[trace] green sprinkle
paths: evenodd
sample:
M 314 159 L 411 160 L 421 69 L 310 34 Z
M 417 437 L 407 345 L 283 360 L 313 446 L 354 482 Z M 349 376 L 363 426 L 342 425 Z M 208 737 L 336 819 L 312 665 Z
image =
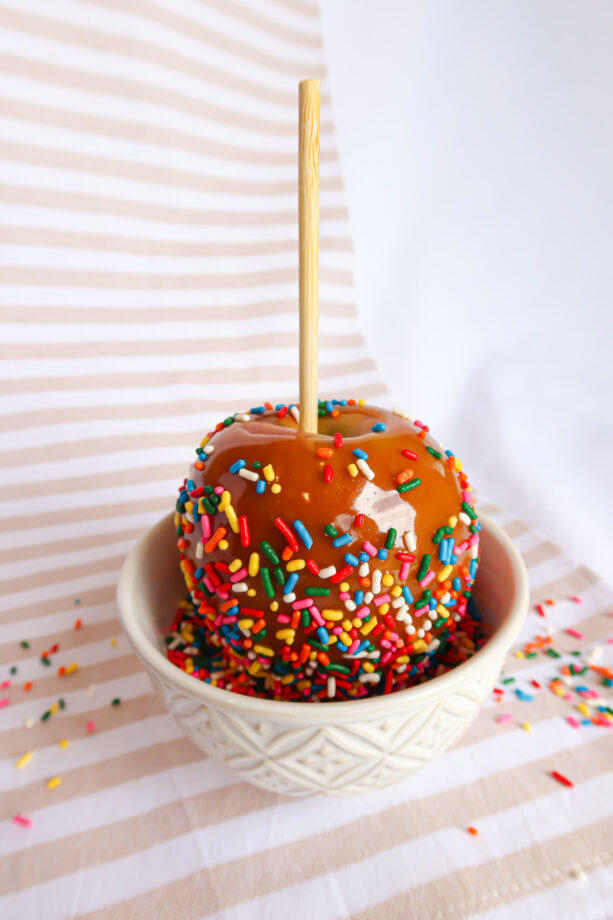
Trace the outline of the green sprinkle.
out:
M 510 684 L 515 682 L 515 678 L 513 677 L 509 677 L 504 679 L 503 679 L 502 683 L 506 685 L 506 684 Z
M 270 598 L 274 598 L 274 588 L 270 574 L 269 568 L 265 567 L 261 567 L 260 572 L 261 577 L 264 588 L 266 595 Z
M 225 427 L 228 427 L 235 422 L 233 417 L 229 417 L 225 419 L 224 419 L 223 423 Z
M 434 545 L 438 545 L 441 541 L 444 535 L 444 533 L 443 528 L 439 528 L 436 532 L 432 540 L 432 541 Z
M 396 529 L 390 528 L 387 533 L 386 541 L 384 545 L 387 550 L 391 550 L 395 543 L 397 535 Z
M 47 721 L 50 717 L 52 713 L 48 710 L 49 711 L 44 712 L 41 717 L 41 721 L 43 722 Z
M 400 493 L 406 492 L 415 488 L 421 484 L 421 480 L 419 478 L 415 478 L 405 483 L 402 484 L 397 487 L 397 491 Z
M 17 674 L 18 672 L 18 670 L 16 666 L 12 666 L 10 669 L 10 674 L 13 675 Z
M 532 658 L 537 657 L 538 653 L 536 652 L 530 652 L 532 653 L 528 653 L 524 656 L 527 658 Z
M 550 657 L 554 658 L 558 658 L 562 657 L 560 653 L 556 652 L 553 648 L 547 648 L 547 653 Z
M 330 595 L 330 589 L 326 587 L 307 587 L 304 592 L 306 596 L 321 597 L 326 597 Z
M 215 514 L 216 510 L 215 506 L 207 495 L 203 495 L 201 498 L 202 503 L 204 507 L 209 514 Z
M 24 640 L 23 639 L 20 643 L 21 647 L 24 649 L 28 649 L 30 648 L 30 644 L 28 641 Z
M 446 620 L 442 618 L 437 618 L 439 619 L 435 620 L 433 624 L 434 628 L 438 628 L 443 625 L 446 621 Z
M 311 618 L 310 613 L 308 609 L 303 609 L 301 612 L 301 620 L 303 627 L 307 628 L 310 624 Z
M 441 452 L 427 445 L 426 449 L 431 455 L 440 460 L 442 456 Z
M 282 588 L 285 584 L 285 576 L 283 571 L 280 566 L 275 566 L 273 570 L 274 575 L 277 582 Z
M 52 662 L 51 661 L 50 659 L 44 656 L 42 656 L 40 660 L 45 666 L 50 666 Z
M 428 600 L 422 598 L 418 601 L 416 601 L 414 605 L 417 610 L 421 609 L 428 604 Z
M 113 706 L 117 706 L 121 704 L 121 699 L 117 697 L 113 699 L 111 705 Z
M 252 465 L 252 467 L 255 471 L 255 469 L 259 469 L 262 467 L 262 463 L 259 461 L 255 461 Z
M 263 552 L 275 566 L 279 566 L 281 562 L 280 558 L 273 548 L 270 543 L 266 541 L 262 541 L 260 545 Z
M 421 582 L 428 572 L 431 560 L 431 554 L 424 554 L 421 561 L 419 569 L 417 575 L 417 580 Z
M 66 708 L 66 704 L 64 699 L 62 698 L 61 697 L 58 701 L 59 708 L 62 710 Z
M 477 515 L 473 508 L 467 502 L 463 502 L 461 506 L 464 511 L 469 517 L 473 521 L 477 519 Z
M 204 492 L 208 495 L 212 494 L 214 490 L 212 486 L 211 485 L 208 485 L 204 486 Z
M 345 665 L 339 664 L 330 664 L 328 670 L 334 672 L 343 674 L 348 675 L 351 673 L 349 667 Z
M 333 525 L 329 524 L 324 527 L 324 534 L 335 539 L 338 535 L 338 531 Z

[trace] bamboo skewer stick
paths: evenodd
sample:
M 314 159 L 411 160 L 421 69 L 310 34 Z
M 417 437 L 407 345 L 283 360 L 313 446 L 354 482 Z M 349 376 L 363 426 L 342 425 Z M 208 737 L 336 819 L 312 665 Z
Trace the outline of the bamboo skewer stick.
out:
M 299 299 L 300 321 L 299 396 L 300 404 L 300 431 L 304 433 L 318 433 L 318 383 L 319 243 L 319 172 L 320 150 L 320 109 L 321 85 L 319 80 L 312 79 L 300 82 L 299 87 Z

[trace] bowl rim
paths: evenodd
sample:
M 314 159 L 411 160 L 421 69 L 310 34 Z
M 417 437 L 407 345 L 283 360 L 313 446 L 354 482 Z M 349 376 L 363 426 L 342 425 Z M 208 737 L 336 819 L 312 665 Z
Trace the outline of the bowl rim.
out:
M 298 701 L 271 700 L 234 693 L 197 680 L 174 665 L 144 636 L 130 607 L 129 597 L 136 572 L 146 556 L 146 545 L 162 530 L 173 525 L 171 511 L 145 533 L 128 553 L 121 570 L 116 595 L 120 622 L 137 655 L 146 666 L 177 689 L 200 702 L 274 721 L 298 721 L 316 724 L 358 720 L 372 716 L 383 717 L 409 705 L 420 704 L 444 695 L 473 677 L 477 679 L 488 658 L 492 663 L 505 655 L 519 631 L 528 610 L 529 598 L 529 581 L 524 561 L 514 543 L 501 527 L 484 514 L 479 516 L 483 529 L 501 545 L 510 564 L 516 590 L 514 603 L 504 622 L 476 654 L 455 668 L 416 686 L 385 695 L 354 700 L 331 701 L 321 705 Z

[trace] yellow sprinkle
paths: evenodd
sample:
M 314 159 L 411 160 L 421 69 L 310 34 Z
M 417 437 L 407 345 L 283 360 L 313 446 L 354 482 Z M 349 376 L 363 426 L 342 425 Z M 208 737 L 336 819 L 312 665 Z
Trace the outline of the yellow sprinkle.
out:
M 261 663 L 257 661 L 253 661 L 247 668 L 247 671 L 252 675 L 256 675 L 260 670 L 261 672 L 262 667 Z
M 256 590 L 252 588 L 249 588 L 247 592 L 247 596 L 249 597 L 253 597 L 256 596 Z
M 340 636 L 341 640 L 342 641 L 344 645 L 349 646 L 348 647 L 352 645 L 353 640 L 351 638 L 346 632 L 342 632 Z
M 522 723 L 522 728 L 526 731 L 531 733 L 532 729 L 531 723 L 527 722 L 523 722 L 525 723 Z
M 175 528 L 177 527 L 181 519 L 181 517 L 178 512 L 175 512 L 174 518 L 174 522 Z
M 356 617 L 352 620 L 352 624 L 354 628 L 358 629 L 362 626 L 362 622 L 363 622 L 360 618 Z
M 32 728 L 35 723 L 33 718 L 31 716 L 27 716 L 24 722 L 24 726 L 27 730 L 28 729 Z
M 415 652 L 419 652 L 424 651 L 427 647 L 426 642 L 422 639 L 418 639 L 413 643 L 413 647 Z
M 345 631 L 347 631 L 351 630 L 352 626 L 352 624 L 351 619 L 347 618 L 342 622 L 342 626 Z
M 272 482 L 275 477 L 274 469 L 272 465 L 268 464 L 263 468 L 262 472 L 267 482 Z
M 187 512 L 191 512 L 193 511 L 194 503 L 193 501 L 189 501 L 185 503 L 185 508 Z
M 49 712 L 53 715 L 57 713 L 59 709 L 59 706 L 58 702 L 54 702 L 50 707 Z
M 78 663 L 74 663 L 72 664 L 66 668 L 66 672 L 67 674 L 71 674 L 77 671 L 78 669 Z
M 290 640 L 290 638 L 292 643 L 293 642 L 295 634 L 294 630 L 290 628 L 282 629 L 276 632 L 276 638 L 283 640 Z
M 407 655 L 401 655 L 403 656 L 399 656 L 396 660 L 396 663 L 401 664 L 405 664 L 409 662 L 409 656 Z
M 400 586 L 396 585 L 390 592 L 391 596 L 395 598 L 399 597 L 401 595 L 402 591 Z
M 439 615 L 441 617 L 445 619 L 449 618 L 449 610 L 443 606 L 444 605 L 439 604 L 436 609 L 436 611 Z
M 225 511 L 228 521 L 234 533 L 238 534 L 240 530 L 237 516 L 233 506 L 229 504 L 226 508 Z
M 394 577 L 389 573 L 385 573 L 382 578 L 382 584 L 386 587 L 391 587 L 394 583 Z
M 233 573 L 237 572 L 242 566 L 242 562 L 241 560 L 237 558 L 232 561 L 228 566 L 229 570 Z
M 221 497 L 220 501 L 217 507 L 219 512 L 225 511 L 226 507 L 230 504 L 232 499 L 231 494 L 228 490 L 224 490 Z
M 250 618 L 244 618 L 238 621 L 238 625 L 241 630 L 247 630 L 251 629 L 254 624 L 254 620 Z
M 65 739 L 61 739 L 59 742 L 59 746 L 64 749 L 65 749 L 69 746 L 69 742 Z
M 338 641 L 338 637 L 336 635 L 332 634 L 329 637 L 329 645 L 334 645 Z
M 364 406 L 365 404 L 365 400 L 363 399 L 359 399 L 358 401 L 358 405 L 360 406 Z
M 200 444 L 201 449 L 202 448 L 208 443 L 210 439 L 208 435 L 206 436 L 204 436 Z
M 302 679 L 304 680 L 300 680 L 296 685 L 297 687 L 300 691 L 311 688 L 311 681 L 307 679 Z
M 521 651 L 516 651 L 515 653 L 515 657 L 519 659 L 523 659 L 525 656 L 523 652 Z
M 273 600 L 270 604 L 270 609 L 272 612 L 276 612 L 278 610 L 279 606 L 278 602 Z
M 322 609 L 322 616 L 327 620 L 334 621 L 338 621 L 342 620 L 344 616 L 344 611 L 337 609 Z
M 375 667 L 373 663 L 365 659 L 362 663 L 362 668 L 368 673 L 372 673 L 375 669 Z
M 589 708 L 583 703 L 578 703 L 577 706 L 578 711 L 582 713 L 583 715 L 587 717 L 591 717 L 591 714 Z
M 309 660 L 314 661 L 317 659 L 317 652 L 313 651 L 312 650 L 309 654 Z
M 256 552 L 252 552 L 249 559 L 248 570 L 249 576 L 253 577 L 257 575 L 259 571 L 259 554 Z
M 358 474 L 358 470 L 357 466 L 353 463 L 350 463 L 347 468 L 349 473 L 351 477 L 355 478 Z
M 285 685 L 292 683 L 295 679 L 294 675 L 290 673 L 281 678 L 281 682 L 284 686 Z
M 453 528 L 455 528 L 456 527 L 458 522 L 458 518 L 454 515 L 450 517 L 448 521 L 448 525 Z
M 389 603 L 385 603 L 380 606 L 379 610 L 382 616 L 383 615 L 384 615 L 389 611 L 390 607 Z
M 16 768 L 22 768 L 28 764 L 32 756 L 32 752 L 30 751 L 22 756 L 16 763 Z
M 360 631 L 361 631 L 362 635 L 367 635 L 373 630 L 377 623 L 376 619 L 373 616 L 369 621 L 369 622 L 363 625 Z
M 442 569 L 437 576 L 437 581 L 441 582 L 445 581 L 451 574 L 453 570 L 453 565 L 446 565 Z
M 277 494 L 281 492 L 281 485 L 278 483 L 273 483 L 271 486 L 271 491 L 273 494 Z
M 58 776 L 51 779 L 47 782 L 47 788 L 49 789 L 53 789 L 57 787 L 61 784 L 61 777 Z
M 348 592 L 350 588 L 350 587 L 349 583 L 345 582 L 341 582 L 339 586 L 341 592 Z
M 305 560 L 301 559 L 295 559 L 288 562 L 286 566 L 286 570 L 291 573 L 302 570 L 306 566 Z
M 258 654 L 264 655 L 270 657 L 272 657 L 274 654 L 273 650 L 269 647 L 258 644 L 254 644 L 254 651 Z
M 461 461 L 456 456 L 455 461 L 455 467 L 457 472 L 462 472 L 463 468 L 463 465 Z

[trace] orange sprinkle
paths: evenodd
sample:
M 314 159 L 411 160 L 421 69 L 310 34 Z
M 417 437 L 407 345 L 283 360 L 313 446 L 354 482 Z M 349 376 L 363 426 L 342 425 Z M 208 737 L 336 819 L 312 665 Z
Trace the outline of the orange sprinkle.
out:
M 23 689 L 25 690 L 23 691 L 28 691 L 32 688 L 33 684 L 32 681 L 29 681 L 25 683 Z
M 294 551 L 292 550 L 290 546 L 286 546 L 283 550 L 281 556 L 283 561 L 287 562 L 291 559 Z
M 80 618 L 75 621 L 74 626 L 75 630 L 77 630 L 81 628 L 82 626 L 82 621 Z
M 212 551 L 226 534 L 226 528 L 223 527 L 219 527 L 205 545 L 204 550 L 208 553 Z
M 468 827 L 467 828 L 467 832 L 474 836 L 478 836 L 479 832 L 474 826 L 470 826 Z
M 334 451 L 329 448 L 317 448 L 316 453 L 317 457 L 322 458 L 329 458 L 333 456 Z
M 224 612 L 232 607 L 236 605 L 236 600 L 233 598 L 229 600 L 224 602 L 220 605 L 220 609 L 223 613 Z
M 66 672 L 66 670 L 64 666 L 60 666 L 57 672 L 58 676 L 64 676 Z
M 413 470 L 407 469 L 398 474 L 395 478 L 396 484 L 400 485 L 404 483 L 413 478 Z
M 336 418 L 340 416 L 340 411 L 338 408 L 334 408 L 331 413 L 331 417 Z

